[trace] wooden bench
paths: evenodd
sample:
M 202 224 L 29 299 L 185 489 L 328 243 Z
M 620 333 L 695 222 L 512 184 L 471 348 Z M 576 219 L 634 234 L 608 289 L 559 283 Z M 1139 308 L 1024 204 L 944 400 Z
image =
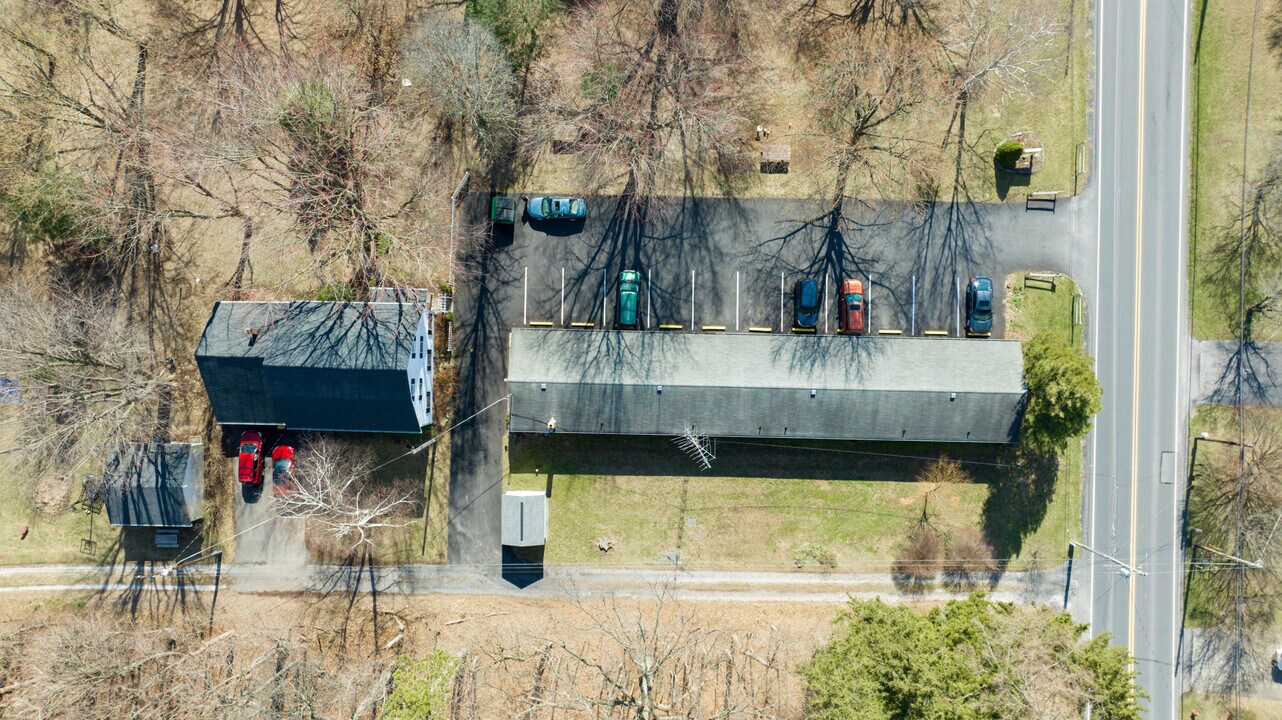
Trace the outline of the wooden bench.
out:
M 161 548 L 176 549 L 179 547 L 178 534 L 178 530 L 174 529 L 158 529 L 155 535 L 155 543 L 156 547 Z

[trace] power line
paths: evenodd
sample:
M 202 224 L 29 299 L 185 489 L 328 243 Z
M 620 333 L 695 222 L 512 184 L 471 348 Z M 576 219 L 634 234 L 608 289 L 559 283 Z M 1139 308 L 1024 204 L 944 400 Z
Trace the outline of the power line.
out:
M 1243 367 L 1245 359 L 1247 324 L 1245 291 L 1247 260 L 1246 243 L 1247 238 L 1246 207 L 1250 149 L 1250 126 L 1256 41 L 1261 2 L 1256 0 L 1252 24 L 1244 121 L 1242 173 L 1240 204 L 1239 330 L 1239 344 L 1235 378 L 1239 433 L 1239 457 L 1236 517 L 1237 533 L 1235 553 L 1239 556 L 1243 555 L 1245 544 L 1243 517 L 1245 501 L 1246 448 L 1245 443 L 1245 403 L 1242 395 Z M 1235 716 L 1241 717 L 1241 670 L 1242 664 L 1244 568 L 1240 565 L 1235 572 L 1235 595 L 1234 692 Z
M 370 474 L 407 456 L 418 453 L 435 443 L 454 429 L 463 425 L 485 412 L 499 403 L 510 399 L 510 393 L 494 401 L 461 421 L 452 424 L 447 428 L 420 445 L 373 468 Z

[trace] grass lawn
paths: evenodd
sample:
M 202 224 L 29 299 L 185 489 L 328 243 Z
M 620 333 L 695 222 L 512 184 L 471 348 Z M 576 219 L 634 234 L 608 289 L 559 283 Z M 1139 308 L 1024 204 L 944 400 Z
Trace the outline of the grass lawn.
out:
M 0 457 L 0 565 L 63 564 L 81 564 L 95 562 L 96 558 L 80 553 L 81 538 L 88 538 L 90 518 L 83 513 L 67 509 L 61 512 L 51 513 L 37 509 L 31 484 L 24 479 L 23 471 L 8 457 Z M 105 513 L 93 517 L 94 535 L 101 548 L 111 544 L 119 534 L 107 524 Z M 26 539 L 19 539 L 20 528 L 24 523 L 30 527 Z
M 1060 274 L 1053 283 L 1027 279 L 1027 273 L 1014 273 L 1005 278 L 1005 298 L 1007 323 L 1006 338 L 1027 341 L 1039 331 L 1048 332 L 1064 344 L 1084 348 L 1083 325 L 1074 322 L 1074 304 L 1079 291 L 1075 283 L 1068 277 Z M 1078 308 L 1078 317 L 1086 317 L 1084 304 Z
M 1191 101 L 1191 144 L 1190 265 L 1192 332 L 1196 338 L 1223 339 L 1235 337 L 1238 323 L 1236 259 L 1233 263 L 1231 298 L 1226 299 L 1215 290 L 1224 284 L 1213 281 L 1211 249 L 1218 231 L 1222 233 L 1239 207 L 1243 166 L 1243 148 L 1252 19 L 1256 3 L 1252 0 L 1198 0 L 1193 6 Z M 1278 54 L 1269 50 L 1267 35 L 1270 26 L 1266 12 L 1258 30 L 1252 86 L 1250 170 L 1256 173 L 1275 149 L 1282 126 L 1282 65 Z M 1256 324 L 1256 339 L 1277 339 L 1282 324 L 1264 318 Z
M 1182 714 L 1187 717 L 1196 711 L 1199 717 L 1208 720 L 1218 720 L 1222 718 L 1230 717 L 1230 712 L 1234 707 L 1234 701 L 1232 697 L 1216 695 L 1208 695 L 1197 693 L 1186 693 L 1182 698 Z M 1282 701 L 1243 697 L 1241 720 L 1265 720 L 1282 718 Z
M 80 553 L 81 538 L 88 538 L 90 518 L 83 513 L 68 511 L 54 515 L 38 511 L 33 506 L 30 495 L 20 486 L 4 482 L 0 490 L 0 526 L 3 530 L 0 540 L 0 565 L 65 564 L 94 563 L 97 558 Z M 95 539 L 99 540 L 101 547 L 119 534 L 107 524 L 104 514 L 93 518 Z M 30 528 L 25 540 L 19 540 L 20 528 L 25 522 Z
M 939 199 L 951 199 L 956 184 L 959 199 L 1022 201 L 1026 192 L 1056 190 L 1072 195 L 1085 183 L 1085 175 L 1077 176 L 1077 146 L 1085 142 L 1090 64 L 1094 49 L 1090 29 L 1090 3 L 1083 0 L 1057 0 L 1062 30 L 1048 52 L 1055 60 L 1025 93 L 1003 94 L 995 88 L 972 103 L 966 114 L 965 150 L 959 156 L 954 146 L 931 160 L 929 176 L 939 187 Z M 697 178 L 693 190 L 680 175 L 667 179 L 661 194 L 735 195 L 739 197 L 828 197 L 832 192 L 836 171 L 824 162 L 824 143 L 808 88 L 823 61 L 797 49 L 799 33 L 794 21 L 798 3 L 750 6 L 754 36 L 747 51 L 751 73 L 737 80 L 737 112 L 744 118 L 741 136 L 752 170 L 730 182 L 711 171 Z M 576 154 L 555 155 L 549 152 L 542 155 L 514 190 L 563 188 L 577 192 L 620 192 L 624 186 L 623 171 L 612 187 L 580 189 L 576 175 Z M 1026 131 L 1036 132 L 1044 149 L 1042 170 L 1031 176 L 997 175 L 991 157 L 996 146 L 1011 134 Z M 952 101 L 936 94 L 892 132 L 919 142 L 922 148 L 938 149 L 948 130 L 952 113 Z M 755 171 L 759 147 L 753 140 L 757 124 L 773 129 L 770 142 L 791 145 L 792 157 L 788 174 L 761 175 Z M 850 193 L 862 196 L 878 195 L 894 199 L 921 199 L 916 186 L 904 179 L 900 161 L 877 157 L 875 161 L 896 164 L 883 169 L 890 182 L 877 188 L 852 185 Z M 578 29 L 567 24 L 560 27 L 544 65 L 563 68 L 571 62 L 564 47 Z M 680 154 L 679 138 L 665 152 Z M 609 12 L 608 3 L 596 11 Z
M 990 527 L 996 545 L 1008 547 L 1012 570 L 1056 562 L 1064 556 L 1070 534 L 1076 531 L 1079 483 L 1059 482 L 1036 528 L 1007 513 L 1012 503 L 988 500 L 1008 461 L 1006 450 L 903 443 L 718 441 L 712 470 L 702 474 L 667 438 L 624 438 L 580 436 L 513 436 L 505 489 L 550 490 L 549 539 L 545 558 L 548 563 L 624 565 L 668 563 L 678 550 L 684 567 L 775 569 L 794 568 L 794 554 L 806 544 L 830 550 L 840 571 L 886 571 L 901 541 L 922 518 L 928 487 L 911 480 L 927 462 L 945 454 L 962 461 L 979 482 L 944 486 L 929 499 L 928 521 L 946 536 L 962 528 Z M 1080 463 L 1060 466 L 1061 479 L 1080 475 Z M 607 554 L 597 549 L 597 537 L 613 538 L 616 546 Z

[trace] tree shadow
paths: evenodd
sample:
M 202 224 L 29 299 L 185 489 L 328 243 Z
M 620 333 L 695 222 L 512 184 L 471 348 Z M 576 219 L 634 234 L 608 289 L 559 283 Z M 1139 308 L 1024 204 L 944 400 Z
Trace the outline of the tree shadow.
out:
M 923 595 L 934 588 L 934 579 L 904 564 L 896 563 L 892 565 L 891 575 L 892 583 L 900 592 L 911 595 Z
M 205 604 L 204 593 L 210 590 L 216 595 L 221 578 L 221 561 L 209 587 L 210 577 L 205 569 L 171 565 L 166 562 L 135 561 L 107 564 L 93 574 L 100 587 L 91 593 L 90 602 L 97 606 L 128 614 L 131 619 L 145 618 L 164 621 L 189 612 L 203 613 L 212 609 Z
M 384 570 L 368 548 L 363 547 L 352 551 L 340 562 L 326 566 L 315 576 L 309 590 L 314 599 L 308 611 L 317 615 L 312 621 L 318 627 L 324 627 L 340 647 L 348 649 L 353 641 L 372 642 L 371 655 L 376 656 L 391 648 L 381 644 L 382 617 L 396 615 L 379 609 L 380 598 L 393 586 L 393 573 Z M 367 593 L 370 601 L 368 618 L 364 613 L 366 609 L 361 597 Z M 396 624 L 401 627 L 404 622 L 398 619 Z
M 678 477 L 697 475 L 724 477 L 911 482 L 928 463 L 936 461 L 943 454 L 966 463 L 978 484 L 996 482 L 1009 449 L 996 446 L 901 442 L 712 439 L 714 458 L 711 471 L 703 471 L 667 437 L 515 433 L 509 436 L 509 461 L 511 473 L 572 475 Z
M 1250 405 L 1269 404 L 1271 391 L 1278 385 L 1269 356 L 1258 343 L 1249 339 L 1237 344 L 1236 349 L 1229 355 L 1206 400 L 1214 404 L 1231 405 L 1246 404 Z M 1249 323 L 1247 328 L 1249 336 L 1250 328 Z
M 1029 187 L 1031 183 L 1031 173 L 1017 173 L 1006 171 L 994 158 L 993 167 L 995 177 L 996 189 L 999 199 L 1006 200 L 1012 187 Z
M 995 479 L 989 483 L 989 492 L 982 509 L 982 529 L 997 558 L 1010 558 L 1020 553 L 1025 538 L 1037 530 L 1045 518 L 1055 490 L 1059 469 L 1059 456 L 1051 453 L 1037 454 L 1015 450 L 1012 455 L 994 475 Z

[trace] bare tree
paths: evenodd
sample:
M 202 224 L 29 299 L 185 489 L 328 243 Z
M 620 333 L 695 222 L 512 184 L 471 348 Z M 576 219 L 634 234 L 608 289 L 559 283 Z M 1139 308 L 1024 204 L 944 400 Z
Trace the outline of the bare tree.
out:
M 633 209 L 640 211 L 674 182 L 690 185 L 708 171 L 726 175 L 742 145 L 735 135 L 742 122 L 734 108 L 734 78 L 743 61 L 740 47 L 730 32 L 738 25 L 717 9 L 731 8 L 731 3 L 706 3 L 693 0 L 652 0 L 622 5 L 619 12 L 608 15 L 587 7 L 573 16 L 578 29 L 572 39 L 572 55 L 558 91 L 541 103 L 544 111 L 531 121 L 527 144 L 536 152 L 547 145 L 551 128 L 566 127 L 576 133 L 580 180 L 585 189 L 596 190 L 622 185 Z
M 859 37 L 850 37 L 832 55 L 831 66 L 821 74 L 812 92 L 824 136 L 825 162 L 835 173 L 832 201 L 834 208 L 839 210 L 855 178 L 874 186 L 892 180 L 898 185 L 906 171 L 911 173 L 932 150 L 909 136 L 903 123 L 910 113 L 925 102 L 930 93 L 928 60 L 916 42 L 895 38 L 874 41 Z
M 517 134 L 517 114 L 514 96 L 516 81 L 503 48 L 485 26 L 475 22 L 464 23 L 447 13 L 434 13 L 423 18 L 407 44 L 407 51 L 403 66 L 405 74 L 415 82 L 416 92 L 424 97 L 427 105 L 451 125 L 456 123 L 484 158 L 495 159 L 510 150 Z
M 315 271 L 359 288 L 382 282 L 387 273 L 385 257 L 404 249 L 430 244 L 431 224 L 415 222 L 425 192 L 434 175 L 418 145 L 407 140 L 408 120 L 392 104 L 376 104 L 360 79 L 347 71 L 318 62 L 281 63 L 244 58 L 221 64 L 200 102 L 207 112 L 191 120 L 182 138 L 190 176 L 220 176 L 225 168 L 232 168 L 232 180 L 251 194 L 235 204 L 244 218 L 286 216 L 294 221 L 293 236 L 302 238 L 311 254 Z M 211 194 L 227 202 L 230 187 L 220 180 L 220 190 L 206 184 Z
M 23 663 L 5 687 L 5 708 L 23 716 L 44 717 L 118 718 L 204 720 L 265 714 L 275 717 L 339 716 L 356 717 L 386 693 L 389 662 L 349 654 L 335 647 L 230 630 L 205 638 L 199 625 L 184 618 L 156 627 L 98 610 L 72 618 L 64 617 L 23 631 Z
M 293 490 L 279 499 L 276 506 L 281 517 L 304 518 L 320 526 L 333 539 L 350 543 L 353 550 L 373 545 L 372 533 L 378 528 L 402 527 L 410 521 L 402 518 L 415 506 L 411 496 L 397 494 L 394 489 L 379 485 L 373 480 L 372 473 L 375 467 L 373 454 L 364 447 L 338 441 L 327 436 L 313 436 L 305 439 L 298 452 Z
M 805 0 L 797 13 L 819 30 L 849 26 L 858 30 L 877 29 L 896 31 L 909 31 L 928 32 L 931 28 L 931 16 L 937 9 L 939 3 L 935 0 Z
M 939 40 L 954 96 L 954 115 L 949 127 L 950 135 L 970 102 L 977 100 L 989 89 L 997 88 L 1004 92 L 1027 92 L 1034 81 L 1054 63 L 1052 44 L 1064 30 L 1047 0 L 1011 3 L 1000 0 L 962 0 L 959 15 L 950 22 L 942 23 L 944 30 Z
M 152 439 L 159 430 L 158 398 L 172 381 L 164 363 L 150 349 L 144 329 L 100 294 L 80 293 L 58 286 L 49 294 L 27 281 L 12 281 L 0 287 L 0 376 L 18 381 L 22 396 L 19 405 L 0 405 L 0 423 L 19 428 L 20 445 L 12 448 L 41 466 L 77 467 L 82 463 L 103 457 L 117 443 Z
M 640 602 L 615 598 L 577 603 L 579 622 L 572 620 L 552 635 L 523 636 L 515 647 L 505 643 L 488 651 L 497 673 L 490 683 L 508 697 L 510 715 L 547 713 L 577 717 L 628 717 L 643 720 L 683 717 L 717 718 L 779 716 L 796 700 L 790 697 L 788 673 L 781 660 L 782 640 L 772 632 L 764 636 L 737 636 L 702 626 L 691 612 L 659 588 L 656 599 Z
M 215 62 L 227 53 L 257 52 L 275 50 L 287 55 L 299 39 L 299 13 L 297 0 L 151 0 L 157 17 L 173 34 L 175 50 L 184 56 Z
M 1189 525 L 1198 529 L 1193 537 L 1199 571 L 1197 579 L 1203 604 L 1221 626 L 1232 627 L 1240 594 L 1243 626 L 1247 638 L 1261 634 L 1254 630 L 1271 624 L 1276 605 L 1282 598 L 1282 578 L 1277 571 L 1282 555 L 1282 443 L 1271 428 L 1253 425 L 1248 428 L 1245 448 L 1226 448 L 1201 444 L 1189 505 Z M 1216 552 L 1243 556 L 1246 560 L 1260 563 L 1264 567 L 1247 569 Z M 1262 649 L 1247 646 L 1247 655 Z
M 174 236 L 174 219 L 194 216 L 170 200 L 160 169 L 163 150 L 157 147 L 158 129 L 173 116 L 169 104 L 175 96 L 155 90 L 167 82 L 166 64 L 155 62 L 153 40 L 118 17 L 112 4 L 75 1 L 37 8 L 32 14 L 11 18 L 0 30 L 11 42 L 0 43 L 4 54 L 0 82 L 5 101 L 29 109 L 38 120 L 29 147 L 45 173 L 61 177 L 64 193 L 46 196 L 80 218 L 80 231 L 52 241 L 55 256 L 79 283 L 108 281 L 118 293 L 145 300 L 143 314 L 151 320 L 163 311 L 164 287 L 185 251 L 184 238 Z
M 929 521 L 929 500 L 944 487 L 949 485 L 969 483 L 973 480 L 970 474 L 959 461 L 951 460 L 945 455 L 939 459 L 926 464 L 916 478 L 926 489 L 924 496 L 921 522 Z

